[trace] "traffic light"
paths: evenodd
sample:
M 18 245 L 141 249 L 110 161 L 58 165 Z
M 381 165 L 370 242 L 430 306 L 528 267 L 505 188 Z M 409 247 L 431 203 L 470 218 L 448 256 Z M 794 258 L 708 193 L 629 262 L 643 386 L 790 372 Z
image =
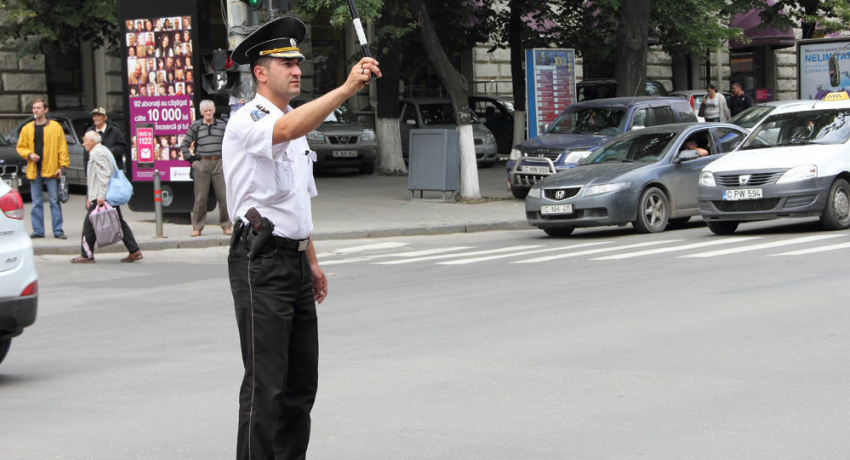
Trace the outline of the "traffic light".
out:
M 263 8 L 263 0 L 240 0 L 244 3 L 247 4 L 250 8 L 259 10 Z
M 237 75 L 236 68 L 230 58 L 229 52 L 222 49 L 213 50 L 212 54 L 208 54 L 203 57 L 203 67 L 204 73 L 202 79 L 202 88 L 209 94 L 227 94 L 233 87 L 237 79 Z

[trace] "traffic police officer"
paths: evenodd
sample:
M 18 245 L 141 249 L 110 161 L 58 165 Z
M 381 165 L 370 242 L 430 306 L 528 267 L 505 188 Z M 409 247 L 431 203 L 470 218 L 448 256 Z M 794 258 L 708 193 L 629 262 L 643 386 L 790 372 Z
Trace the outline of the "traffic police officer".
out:
M 229 275 L 235 306 L 245 372 L 240 392 L 237 449 L 237 459 L 305 459 L 310 433 L 310 415 L 317 388 L 318 346 L 316 303 L 324 300 L 328 291 L 326 277 L 318 263 L 310 234 L 313 228 L 310 199 L 317 194 L 312 172 L 315 153 L 310 151 L 305 136 L 347 99 L 369 83 L 373 75 L 381 75 L 375 59 L 365 57 L 353 66 L 344 84 L 319 98 L 293 109 L 288 103 L 300 93 L 302 55 L 298 46 L 306 34 L 306 26 L 296 17 L 282 17 L 269 22 L 248 36 L 233 52 L 231 58 L 236 64 L 249 64 L 257 87 L 257 96 L 233 114 L 227 126 L 222 147 L 222 161 L 226 184 L 228 212 L 235 222 L 228 261 Z

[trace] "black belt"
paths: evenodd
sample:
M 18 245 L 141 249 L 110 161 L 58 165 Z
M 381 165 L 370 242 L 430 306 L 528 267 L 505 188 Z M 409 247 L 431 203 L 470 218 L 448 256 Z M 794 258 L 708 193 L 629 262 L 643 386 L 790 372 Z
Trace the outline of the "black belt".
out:
M 221 158 L 221 156 L 200 156 L 201 160 L 220 160 Z
M 306 250 L 309 243 L 309 239 L 295 240 L 277 236 L 274 236 L 274 242 L 278 248 L 289 249 L 293 249 L 302 252 Z

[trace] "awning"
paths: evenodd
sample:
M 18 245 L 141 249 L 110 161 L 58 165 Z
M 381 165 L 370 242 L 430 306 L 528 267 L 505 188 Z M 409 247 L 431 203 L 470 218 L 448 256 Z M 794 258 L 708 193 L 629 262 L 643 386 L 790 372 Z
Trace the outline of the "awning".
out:
M 793 29 L 789 28 L 785 31 L 772 28 L 761 28 L 762 21 L 759 15 L 760 10 L 752 10 L 748 12 L 734 16 L 730 22 L 730 27 L 742 28 L 744 36 L 749 40 L 745 43 L 734 40 L 730 42 L 730 49 L 735 50 L 744 50 L 762 46 L 768 46 L 773 49 L 795 46 L 796 42 Z

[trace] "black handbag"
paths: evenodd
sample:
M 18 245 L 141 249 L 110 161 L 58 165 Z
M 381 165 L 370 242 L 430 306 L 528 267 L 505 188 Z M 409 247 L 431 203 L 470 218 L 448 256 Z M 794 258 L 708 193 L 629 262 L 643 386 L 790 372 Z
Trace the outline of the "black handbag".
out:
M 67 175 L 63 174 L 59 179 L 58 196 L 60 203 L 64 203 L 68 202 L 69 198 L 69 188 L 67 182 Z

